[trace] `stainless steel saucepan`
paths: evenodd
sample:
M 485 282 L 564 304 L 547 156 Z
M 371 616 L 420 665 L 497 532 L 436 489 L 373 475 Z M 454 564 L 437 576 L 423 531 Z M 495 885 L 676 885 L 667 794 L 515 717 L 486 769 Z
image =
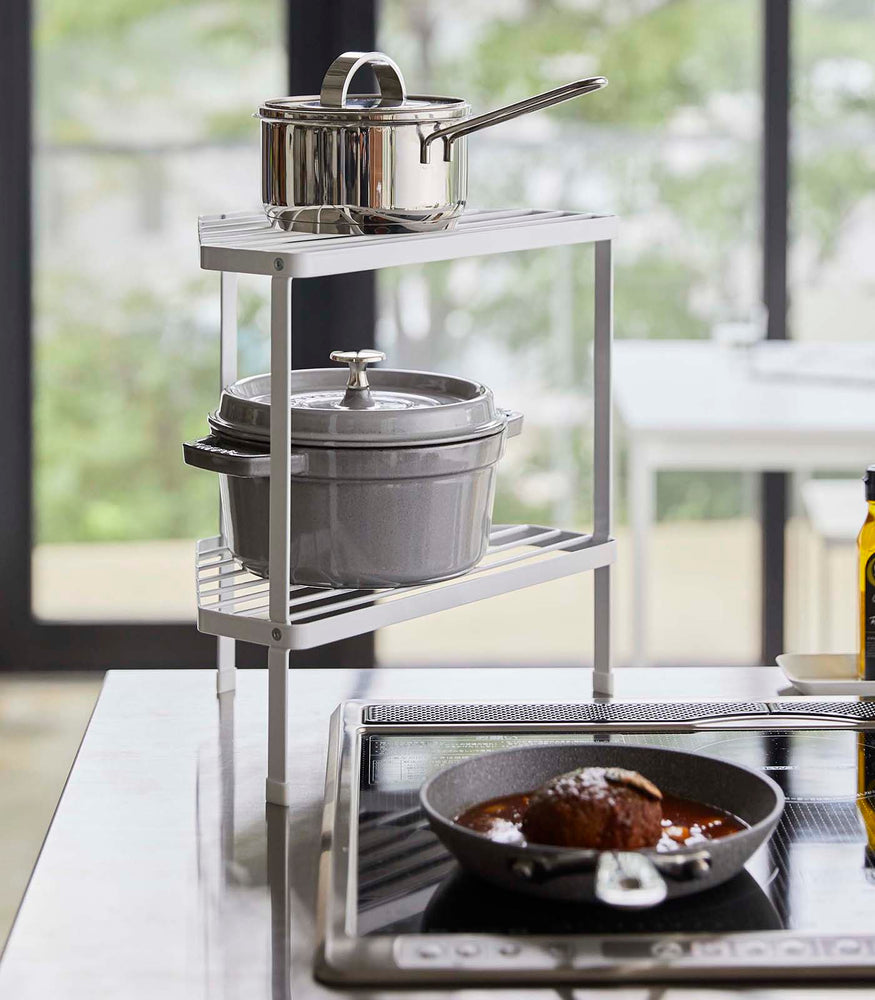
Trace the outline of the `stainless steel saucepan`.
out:
M 785 797 L 777 784 L 761 772 L 703 755 L 652 747 L 607 743 L 579 745 L 554 745 L 527 747 L 474 757 L 444 769 L 424 784 L 419 797 L 432 829 L 466 870 L 500 887 L 551 899 L 601 902 L 619 908 L 650 908 L 666 899 L 684 896 L 716 886 L 738 874 L 756 849 L 768 839 L 780 819 Z M 454 818 L 473 805 L 489 799 L 532 791 L 554 776 L 585 766 L 616 766 L 641 772 L 666 793 L 702 802 L 734 814 L 749 825 L 744 831 L 663 854 L 651 849 L 633 852 L 580 850 L 544 845 L 501 843 L 454 822 Z
M 279 229 L 312 233 L 357 234 L 416 232 L 447 229 L 454 225 L 467 200 L 466 136 L 473 132 L 601 89 L 608 83 L 604 77 L 587 78 L 473 118 L 467 101 L 453 97 L 408 95 L 401 71 L 394 61 L 381 52 L 346 52 L 333 61 L 324 78 L 320 95 L 292 97 L 266 101 L 255 115 L 261 120 L 263 201 L 267 215 Z M 349 85 L 355 73 L 364 65 L 373 66 L 380 90 L 380 95 L 348 95 Z

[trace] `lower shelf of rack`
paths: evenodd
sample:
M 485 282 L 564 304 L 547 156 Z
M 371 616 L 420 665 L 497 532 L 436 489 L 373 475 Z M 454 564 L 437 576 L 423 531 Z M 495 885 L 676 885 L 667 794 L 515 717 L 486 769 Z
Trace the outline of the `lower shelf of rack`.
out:
M 268 581 L 248 572 L 218 536 L 197 543 L 198 629 L 204 632 L 282 649 L 306 649 L 544 582 L 610 565 L 616 558 L 616 542 L 612 539 L 597 544 L 590 535 L 554 528 L 529 525 L 499 525 L 492 528 L 488 552 L 482 561 L 465 575 L 438 583 L 378 590 L 324 589 L 289 585 L 289 623 L 280 625 L 269 620 Z

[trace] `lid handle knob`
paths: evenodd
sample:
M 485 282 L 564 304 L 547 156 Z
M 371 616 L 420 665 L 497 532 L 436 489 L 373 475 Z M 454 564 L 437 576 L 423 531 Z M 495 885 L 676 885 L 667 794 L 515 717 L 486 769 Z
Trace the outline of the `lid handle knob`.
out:
M 385 353 L 371 349 L 366 349 L 355 351 L 332 351 L 330 355 L 331 361 L 349 364 L 349 375 L 342 405 L 351 409 L 362 409 L 371 408 L 376 405 L 371 396 L 366 368 L 368 364 L 384 361 L 386 357 Z
M 380 106 L 390 106 L 403 104 L 406 98 L 406 86 L 400 69 L 394 61 L 382 52 L 374 51 L 369 52 L 349 51 L 338 56 L 329 67 L 323 80 L 320 96 L 320 105 L 335 108 L 344 108 L 347 103 L 349 85 L 356 72 L 362 67 L 369 64 L 373 67 L 380 90 Z

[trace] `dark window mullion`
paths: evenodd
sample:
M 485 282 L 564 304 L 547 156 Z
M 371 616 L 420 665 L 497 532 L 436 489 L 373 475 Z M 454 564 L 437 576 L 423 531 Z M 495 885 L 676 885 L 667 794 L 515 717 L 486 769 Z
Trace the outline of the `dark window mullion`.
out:
M 328 355 L 332 349 L 351 350 L 374 346 L 376 311 L 376 275 L 372 270 L 342 275 L 295 281 L 292 299 L 292 356 L 294 369 L 330 366 Z M 336 56 L 347 50 L 372 51 L 376 46 L 376 0 L 288 0 L 289 94 L 318 94 L 326 70 Z M 366 667 L 374 665 L 374 634 L 367 634 L 294 655 L 293 661 L 315 666 L 345 666 Z
M 0 463 L 3 485 L 0 491 L 0 597 L 4 622 L 3 631 L 26 629 L 30 621 L 31 593 L 30 567 L 31 517 L 31 356 L 29 331 L 31 319 L 31 184 L 30 177 L 31 109 L 30 102 L 31 56 L 30 0 L 5 0 L 0 6 L 0 94 L 4 95 L 3 136 L 0 145 L 0 279 L 0 300 L 2 311 L 3 390 L 0 394 L 0 420 L 4 429 L 0 439 Z M 0 650 L 0 667 L 7 666 L 6 658 Z
M 768 339 L 787 340 L 787 275 L 789 184 L 790 46 L 790 24 L 791 0 L 763 0 L 763 90 L 764 112 L 763 159 L 763 300 L 768 310 Z M 767 471 L 761 475 L 761 622 L 761 660 L 770 666 L 784 647 L 785 551 L 785 531 L 788 508 L 788 474 L 783 471 Z

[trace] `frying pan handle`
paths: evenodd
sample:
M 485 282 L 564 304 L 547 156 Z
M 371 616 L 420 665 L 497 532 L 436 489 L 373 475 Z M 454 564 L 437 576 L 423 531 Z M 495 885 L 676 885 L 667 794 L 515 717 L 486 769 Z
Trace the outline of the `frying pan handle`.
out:
M 421 163 L 426 164 L 430 162 L 430 144 L 439 139 L 443 141 L 443 159 L 450 162 L 452 144 L 458 139 L 473 132 L 484 129 L 508 120 L 602 89 L 609 82 L 603 77 L 594 77 L 571 83 L 558 88 L 507 106 L 434 130 L 423 137 L 421 141 Z
M 705 876 L 711 870 L 712 858 L 710 853 L 706 848 L 696 852 L 685 854 L 669 854 L 659 855 L 651 859 L 661 874 L 675 881 L 685 881 Z
M 658 905 L 664 901 L 667 895 L 667 887 L 663 876 L 676 880 L 687 880 L 702 876 L 710 870 L 712 856 L 705 850 L 688 855 L 647 856 L 636 852 L 604 852 L 600 855 L 596 871 L 594 892 L 597 899 L 609 906 L 622 909 L 645 909 Z
M 568 852 L 557 856 L 535 855 L 514 858 L 510 864 L 511 872 L 523 880 L 542 883 L 567 875 L 585 874 L 595 871 L 595 895 L 602 902 L 616 908 L 638 909 L 656 906 L 665 899 L 667 892 L 664 877 L 673 880 L 686 880 L 704 876 L 711 869 L 711 856 L 709 851 L 703 850 L 687 854 L 646 855 L 639 852 L 620 852 L 585 850 Z
M 664 901 L 667 895 L 667 887 L 656 865 L 645 855 L 634 852 L 604 852 L 600 854 L 596 870 L 594 892 L 597 899 L 609 906 L 622 909 L 647 909 L 658 905 Z

